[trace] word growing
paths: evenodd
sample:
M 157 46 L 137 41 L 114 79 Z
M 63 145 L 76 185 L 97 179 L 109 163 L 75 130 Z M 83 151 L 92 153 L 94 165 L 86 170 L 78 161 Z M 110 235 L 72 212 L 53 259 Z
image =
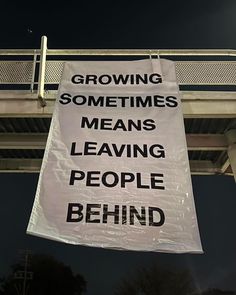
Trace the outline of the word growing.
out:
M 77 74 L 73 76 L 72 75 L 71 82 L 74 84 L 92 84 L 96 85 L 98 84 L 105 85 L 112 84 L 110 83 L 117 85 L 123 84 L 124 85 L 129 84 L 133 85 L 134 84 L 138 85 L 141 84 L 146 84 L 150 83 L 155 84 L 162 83 L 162 78 L 160 74 L 156 73 L 151 73 L 153 74 L 129 74 L 125 75 L 121 74 L 103 74 L 99 76 L 94 74 L 84 75 Z

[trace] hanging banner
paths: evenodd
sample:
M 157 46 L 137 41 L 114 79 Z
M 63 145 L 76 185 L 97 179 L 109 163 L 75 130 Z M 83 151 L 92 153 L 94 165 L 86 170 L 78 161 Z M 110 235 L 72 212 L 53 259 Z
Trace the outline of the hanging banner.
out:
M 172 61 L 156 59 L 148 59 L 137 61 L 89 61 L 69 62 L 65 64 L 46 147 L 33 208 L 26 233 L 67 243 L 117 249 L 169 252 L 180 253 L 190 252 L 197 253 L 202 252 L 193 196 L 180 97 L 175 72 L 175 65 Z

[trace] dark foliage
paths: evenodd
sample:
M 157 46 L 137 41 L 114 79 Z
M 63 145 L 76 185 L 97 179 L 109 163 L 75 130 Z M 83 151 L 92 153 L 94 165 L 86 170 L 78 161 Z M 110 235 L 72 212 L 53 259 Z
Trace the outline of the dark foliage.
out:
M 74 275 L 70 267 L 65 265 L 57 260 L 51 256 L 45 255 L 31 255 L 30 262 L 28 270 L 28 274 L 32 273 L 32 277 L 27 276 L 27 280 L 25 282 L 25 289 L 24 286 L 24 278 L 16 278 L 16 274 L 20 272 L 23 274 L 24 268 L 21 264 L 17 264 L 12 266 L 12 272 L 7 278 L 3 279 L 1 284 L 0 295 L 24 295 L 24 288 L 25 290 L 25 295 L 50 295 L 54 294 L 61 295 L 79 295 L 83 294 L 86 290 L 86 282 L 83 277 L 79 274 Z
M 201 294 L 204 295 L 236 295 L 236 293 L 233 291 L 225 291 L 218 289 L 210 289 Z
M 118 295 L 164 295 L 184 295 L 191 294 L 195 291 L 192 278 L 188 271 L 183 271 L 179 272 L 162 269 L 156 266 L 154 266 L 148 269 L 142 269 L 137 272 L 134 277 L 130 278 L 123 279 L 115 294 Z

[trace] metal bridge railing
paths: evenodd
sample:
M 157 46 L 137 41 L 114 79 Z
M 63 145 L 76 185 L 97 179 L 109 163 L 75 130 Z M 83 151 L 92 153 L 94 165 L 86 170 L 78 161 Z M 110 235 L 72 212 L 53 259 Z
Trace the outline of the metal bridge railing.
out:
M 61 78 L 64 62 L 68 60 L 95 60 L 99 59 L 112 60 L 162 57 L 171 59 L 176 62 L 176 72 L 178 81 L 183 90 L 183 112 L 185 116 L 185 122 L 192 172 L 200 174 L 208 173 L 232 174 L 232 168 L 236 179 L 236 143 L 235 139 L 236 97 L 236 50 L 178 50 L 130 49 L 126 50 L 110 49 L 47 49 L 47 38 L 43 36 L 41 42 L 41 49 L 0 50 L 0 93 L 2 138 L 2 152 L 3 158 L 0 162 L 0 169 L 7 171 L 14 169 L 32 171 L 35 167 L 39 170 L 41 161 L 38 157 L 37 150 L 42 147 L 39 141 L 35 141 L 33 132 L 39 133 L 35 139 L 39 139 L 40 133 L 36 127 L 44 124 L 51 116 L 57 91 L 46 91 L 51 89 L 56 90 Z M 21 130 L 27 130 L 27 136 L 32 136 L 29 142 Z M 13 150 L 23 149 L 23 154 L 15 153 Z M 41 101 L 41 107 L 46 105 L 45 98 L 48 105 L 44 108 L 40 107 L 37 98 Z M 225 131 L 231 131 L 235 133 L 223 135 Z M 226 149 L 230 150 L 231 162 L 229 160 L 229 154 Z M 221 120 L 228 120 L 224 125 Z M 7 159 L 13 155 L 13 159 Z M 207 90 L 218 90 L 213 92 Z M 221 119 L 219 123 L 216 118 Z M 20 122 L 24 122 L 23 127 Z M 29 170 L 23 168 L 27 166 Z
M 63 68 L 63 65 L 66 60 L 75 57 L 76 61 L 80 57 L 85 56 L 89 57 L 100 56 L 112 57 L 117 56 L 124 56 L 144 58 L 150 56 L 155 57 L 160 56 L 166 58 L 174 58 L 176 65 L 176 72 L 178 81 L 180 85 L 194 85 L 199 86 L 203 85 L 218 86 L 229 86 L 236 85 L 236 60 L 230 60 L 236 56 L 236 50 L 163 50 L 145 49 L 124 50 L 112 49 L 108 50 L 100 49 L 84 49 L 80 50 L 70 49 L 61 49 L 53 50 L 47 49 L 47 38 L 43 36 L 41 42 L 41 49 L 35 50 L 25 49 L 27 50 L 0 50 L 0 88 L 3 84 L 5 89 L 9 89 L 13 84 L 15 88 L 18 85 L 24 85 L 31 91 L 37 91 L 39 98 L 44 106 L 44 98 L 45 86 L 54 84 L 55 85 L 59 84 Z M 229 60 L 218 61 L 207 61 L 206 57 L 218 58 L 222 57 Z M 201 57 L 204 61 L 191 61 L 192 57 Z M 177 60 L 181 57 L 190 59 L 186 61 Z M 10 61 L 9 57 L 18 58 Z M 27 60 L 23 59 L 27 56 Z

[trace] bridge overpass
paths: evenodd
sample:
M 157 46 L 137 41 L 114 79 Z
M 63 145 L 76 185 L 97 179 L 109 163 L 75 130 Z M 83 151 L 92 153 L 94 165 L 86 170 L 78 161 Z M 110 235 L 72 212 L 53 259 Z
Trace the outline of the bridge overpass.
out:
M 0 49 L 0 172 L 39 172 L 49 129 L 53 110 L 64 62 L 70 60 L 128 60 L 146 58 L 166 58 L 176 61 L 176 72 L 182 96 L 182 105 L 191 173 L 200 175 L 215 174 L 230 175 L 236 177 L 236 50 L 193 50 L 121 49 L 47 49 L 47 38 L 43 35 L 40 49 Z

